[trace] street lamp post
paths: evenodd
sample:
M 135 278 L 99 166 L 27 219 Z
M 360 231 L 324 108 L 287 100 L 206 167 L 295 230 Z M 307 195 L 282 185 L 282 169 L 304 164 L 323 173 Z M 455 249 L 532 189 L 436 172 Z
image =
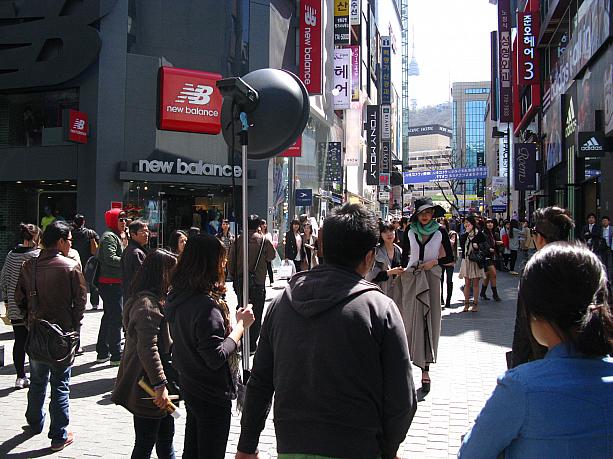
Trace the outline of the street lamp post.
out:
M 510 211 L 511 189 L 510 166 L 511 157 L 510 144 L 510 127 L 507 123 L 507 131 L 500 131 L 494 126 L 492 130 L 492 138 L 506 138 L 507 164 L 506 163 L 507 183 L 507 220 L 510 221 Z

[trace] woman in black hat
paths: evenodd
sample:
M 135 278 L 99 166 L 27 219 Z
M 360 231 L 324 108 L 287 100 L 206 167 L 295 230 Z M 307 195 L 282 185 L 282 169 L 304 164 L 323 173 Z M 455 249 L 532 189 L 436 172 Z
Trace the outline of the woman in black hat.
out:
M 422 369 L 422 394 L 430 391 L 429 364 L 435 363 L 441 328 L 440 280 L 441 270 L 439 263 L 446 264 L 453 260 L 452 248 L 446 229 L 437 223 L 436 218 L 443 216 L 445 212 L 441 206 L 434 205 L 431 198 L 422 198 L 415 201 L 415 211 L 410 220 L 410 224 L 403 236 L 402 266 L 406 268 L 401 277 L 403 293 L 401 311 L 404 322 L 411 357 L 414 364 Z

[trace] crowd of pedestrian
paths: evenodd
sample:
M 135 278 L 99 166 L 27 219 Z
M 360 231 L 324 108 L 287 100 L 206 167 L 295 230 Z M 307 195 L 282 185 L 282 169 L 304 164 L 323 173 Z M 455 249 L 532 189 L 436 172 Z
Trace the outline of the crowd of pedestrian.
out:
M 101 296 L 103 308 L 96 348 L 97 362 L 119 367 L 111 400 L 133 414 L 135 438 L 132 458 L 149 458 L 154 448 L 160 458 L 175 458 L 173 404 L 183 399 L 187 415 L 183 457 L 224 458 L 230 428 L 231 406 L 242 384 L 239 372 L 242 334 L 249 328 L 249 351 L 255 356 L 244 399 L 237 459 L 257 458 L 257 444 L 273 399 L 277 448 L 281 458 L 345 457 L 394 459 L 418 406 L 411 366 L 421 368 L 421 395 L 431 392 L 430 366 L 437 362 L 442 310 L 451 307 L 454 272 L 458 266 L 464 297 L 462 312 L 477 313 L 490 288 L 494 301 L 502 301 L 497 289 L 497 273 L 521 274 L 512 351 L 508 355 L 509 368 L 463 442 L 460 457 L 529 457 L 546 454 L 597 457 L 607 450 L 611 428 L 601 422 L 613 397 L 611 352 L 613 343 L 613 324 L 608 283 L 613 235 L 606 216 L 598 226 L 594 215 L 589 215 L 578 243 L 567 242 L 575 224 L 566 210 L 554 207 L 536 210 L 533 221 L 501 221 L 474 215 L 446 220 L 444 209 L 428 198 L 416 199 L 413 216 L 384 222 L 359 205 L 346 205 L 331 212 L 317 232 L 306 215 L 292 221 L 284 239 L 284 259 L 295 271 L 283 293 L 271 302 L 265 315 L 266 277 L 273 283 L 272 261 L 277 255 L 265 220 L 256 215 L 249 216 L 246 234 L 232 235 L 228 220 L 222 219 L 217 234 L 175 230 L 166 249 L 149 249 L 149 224 L 141 219 L 129 221 L 122 208 L 105 212 L 106 231 L 99 237 L 78 214 L 72 226 L 61 220 L 48 221 L 45 230 L 22 223 L 19 243 L 7 256 L 0 278 L 0 289 L 15 336 L 13 351 L 17 388 L 29 387 L 26 420 L 33 435 L 43 431 L 46 385 L 51 384 L 51 449 L 57 452 L 75 441 L 69 427 L 69 388 L 72 360 L 60 365 L 30 357 L 30 378 L 24 370 L 29 335 L 42 322 L 51 322 L 64 333 L 79 333 L 88 294 L 94 310 Z M 226 303 L 226 280 L 233 279 L 239 305 Z M 241 251 L 243 237 L 248 237 L 248 268 L 243 271 Z M 248 273 L 248 304 L 242 304 L 243 272 Z

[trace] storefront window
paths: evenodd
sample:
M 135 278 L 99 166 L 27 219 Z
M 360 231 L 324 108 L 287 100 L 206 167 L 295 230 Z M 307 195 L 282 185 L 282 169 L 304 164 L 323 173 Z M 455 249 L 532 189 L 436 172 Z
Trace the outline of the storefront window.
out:
M 79 105 L 78 89 L 70 89 L 58 91 L 32 93 L 0 94 L 0 147 L 30 146 L 43 146 L 63 144 L 62 112 L 66 109 L 78 109 Z

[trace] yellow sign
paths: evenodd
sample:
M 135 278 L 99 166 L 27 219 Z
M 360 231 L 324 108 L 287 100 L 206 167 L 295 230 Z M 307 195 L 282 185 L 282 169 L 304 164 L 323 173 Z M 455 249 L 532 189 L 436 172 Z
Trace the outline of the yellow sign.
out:
M 349 0 L 335 0 L 334 7 L 334 16 L 349 16 Z

